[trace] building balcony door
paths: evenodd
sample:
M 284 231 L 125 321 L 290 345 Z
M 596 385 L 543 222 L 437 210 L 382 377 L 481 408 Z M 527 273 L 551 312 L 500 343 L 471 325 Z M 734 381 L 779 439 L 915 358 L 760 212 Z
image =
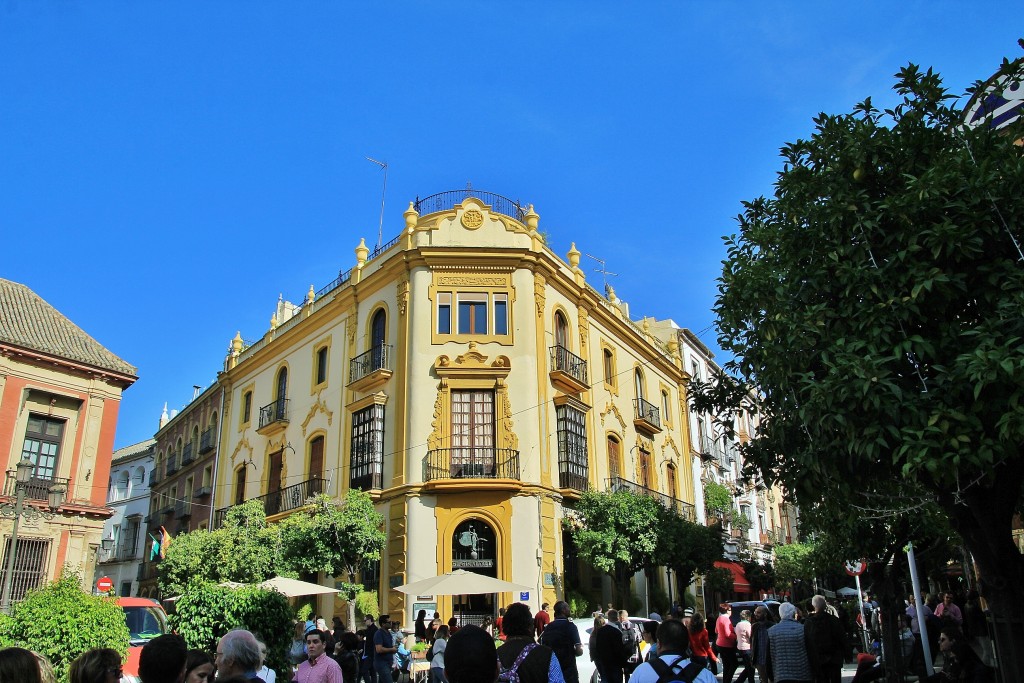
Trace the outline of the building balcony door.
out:
M 482 390 L 457 390 L 452 392 L 451 471 L 451 478 L 476 477 L 493 477 L 495 470 L 495 421 L 494 392 Z

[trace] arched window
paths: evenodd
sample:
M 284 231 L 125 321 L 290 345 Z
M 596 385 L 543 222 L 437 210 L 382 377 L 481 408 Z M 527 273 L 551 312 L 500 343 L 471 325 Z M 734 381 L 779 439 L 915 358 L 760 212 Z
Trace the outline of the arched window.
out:
M 614 387 L 615 385 L 615 376 L 614 357 L 612 351 L 606 348 L 603 351 L 603 360 L 604 380 L 605 384 Z
M 276 395 L 275 397 L 277 401 L 282 401 L 287 398 L 287 393 L 288 371 L 286 367 L 282 367 L 278 373 L 276 387 Z
M 644 382 L 643 374 L 640 368 L 636 368 L 634 375 L 636 398 L 643 400 L 645 399 Z
M 670 424 L 672 420 L 669 420 L 670 412 L 669 410 L 670 398 L 668 390 L 662 390 L 661 394 L 662 398 L 662 413 L 661 418 L 663 423 Z
M 313 479 L 323 479 L 324 475 L 324 443 L 325 441 L 323 436 L 317 436 L 309 442 L 309 465 L 308 478 Z
M 141 466 L 137 467 L 134 473 L 134 477 L 133 482 L 135 486 L 139 486 L 145 484 L 145 468 Z
M 568 349 L 568 326 L 565 318 L 561 311 L 556 311 L 554 321 L 555 319 L 555 345 L 563 348 Z
M 372 369 L 377 370 L 385 367 L 386 354 L 386 314 L 384 309 L 378 309 L 373 317 L 371 324 L 371 341 Z
M 607 443 L 609 474 L 611 478 L 619 477 L 621 472 L 620 456 L 620 443 L 616 437 L 609 435 Z
M 121 500 L 130 497 L 130 475 L 128 470 L 123 470 L 118 474 L 117 485 L 117 490 L 116 499 Z
M 216 430 L 218 422 L 218 414 L 215 412 L 213 412 L 210 419 L 209 426 L 210 430 Z

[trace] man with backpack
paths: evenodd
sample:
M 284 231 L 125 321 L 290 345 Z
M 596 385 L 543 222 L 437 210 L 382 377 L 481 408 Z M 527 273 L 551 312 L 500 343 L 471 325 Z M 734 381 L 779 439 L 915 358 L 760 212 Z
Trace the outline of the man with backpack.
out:
M 656 632 L 657 648 L 657 655 L 636 668 L 629 679 L 629 683 L 717 683 L 715 676 L 699 662 L 691 662 L 687 657 L 689 638 L 688 631 L 681 621 L 670 619 L 659 624 Z

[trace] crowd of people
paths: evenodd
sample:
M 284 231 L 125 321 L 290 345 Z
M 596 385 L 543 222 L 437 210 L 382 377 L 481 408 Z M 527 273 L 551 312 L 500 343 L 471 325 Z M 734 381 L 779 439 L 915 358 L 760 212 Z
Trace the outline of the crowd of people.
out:
M 322 618 L 297 622 L 289 654 L 292 666 L 280 683 L 398 683 L 416 659 L 425 663 L 431 683 L 581 683 L 576 659 L 583 655 L 583 642 L 565 601 L 558 601 L 549 615 L 547 602 L 535 615 L 525 603 L 514 603 L 499 610 L 497 618 L 462 627 L 455 617 L 444 624 L 436 611 L 431 618 L 421 609 L 409 634 L 387 615 L 364 617 L 362 629 L 352 631 L 336 616 L 330 629 Z M 625 610 L 596 611 L 588 649 L 601 683 L 655 683 L 673 681 L 716 683 L 720 667 L 723 683 L 840 683 L 843 664 L 850 651 L 848 636 L 835 608 L 822 595 L 815 595 L 806 614 L 790 602 L 780 604 L 777 623 L 765 605 L 733 614 L 731 605 L 723 602 L 710 625 L 701 612 L 676 606 L 664 621 L 655 611 L 649 620 L 632 621 Z M 149 641 L 140 653 L 139 676 L 142 683 L 278 683 L 278 673 L 266 666 L 267 646 L 259 635 L 239 628 L 222 635 L 213 653 L 187 649 L 182 637 L 167 634 Z M 906 613 L 900 615 L 900 654 L 906 661 L 919 662 L 923 645 L 935 633 L 935 647 L 930 654 L 942 653 L 942 668 L 927 679 L 931 683 L 984 683 L 991 680 L 991 670 L 976 653 L 985 623 L 972 605 L 973 596 L 962 610 L 949 593 L 936 606 L 923 605 L 924 623 L 920 623 L 914 595 L 908 599 Z M 52 668 L 44 657 L 25 649 L 13 647 L 0 650 L 0 683 L 55 683 Z M 69 665 L 69 683 L 119 683 L 123 673 L 121 657 L 115 650 L 102 648 L 86 652 Z M 878 680 L 884 676 L 885 652 L 860 657 L 854 683 Z M 877 608 L 870 600 L 865 603 L 874 628 L 882 628 Z

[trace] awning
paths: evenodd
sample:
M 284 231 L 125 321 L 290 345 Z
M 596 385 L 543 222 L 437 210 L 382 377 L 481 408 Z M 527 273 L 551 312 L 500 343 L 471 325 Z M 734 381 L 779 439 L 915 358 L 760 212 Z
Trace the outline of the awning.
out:
M 751 593 L 751 587 L 745 575 L 745 571 L 739 563 L 732 561 L 727 561 L 719 560 L 714 563 L 715 568 L 723 568 L 728 570 L 732 573 L 733 579 L 733 591 L 739 593 Z

